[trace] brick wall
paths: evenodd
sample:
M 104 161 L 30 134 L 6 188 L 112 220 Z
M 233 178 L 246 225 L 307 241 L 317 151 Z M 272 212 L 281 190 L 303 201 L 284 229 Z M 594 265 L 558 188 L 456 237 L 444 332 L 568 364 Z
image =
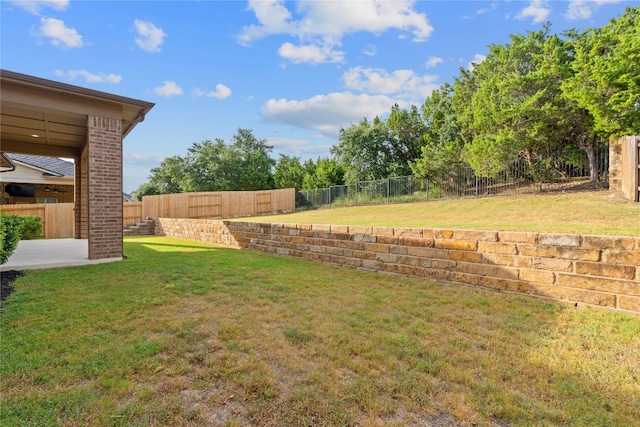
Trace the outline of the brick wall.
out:
M 88 120 L 88 184 L 87 188 L 88 200 L 89 259 L 121 258 L 123 251 L 123 229 L 122 178 L 122 133 L 121 120 L 89 115 Z
M 156 219 L 156 234 L 294 257 L 372 271 L 398 274 L 507 291 L 571 302 L 611 308 L 640 313 L 640 238 L 520 232 L 374 227 L 330 225 L 252 223 L 196 219 L 161 219 Z
M 75 228 L 75 239 L 89 239 L 88 206 L 88 147 L 85 146 L 81 154 L 75 161 L 75 204 L 74 208 Z

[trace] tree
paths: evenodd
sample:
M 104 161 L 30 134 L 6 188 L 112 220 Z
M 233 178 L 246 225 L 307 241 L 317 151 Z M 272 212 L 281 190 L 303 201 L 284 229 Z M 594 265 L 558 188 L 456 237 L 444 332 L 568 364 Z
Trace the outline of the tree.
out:
M 240 177 L 236 187 L 243 190 L 262 190 L 274 188 L 273 168 L 276 163 L 270 156 L 273 146 L 268 145 L 266 139 L 257 139 L 250 130 L 240 128 L 234 136 L 231 149 L 236 151 L 239 159 Z
M 377 117 L 371 123 L 364 117 L 357 125 L 353 125 L 346 129 L 340 129 L 339 143 L 330 150 L 345 171 L 345 181 L 350 184 L 360 181 L 379 179 L 387 177 L 388 164 L 392 162 L 389 144 L 389 131 L 384 122 Z
M 595 131 L 609 137 L 640 133 L 640 6 L 628 8 L 623 15 L 601 28 L 588 30 L 580 35 L 572 33 L 575 50 L 572 65 L 573 75 L 563 82 L 562 89 L 566 97 L 574 101 L 593 116 Z
M 462 81 L 462 92 L 468 94 L 470 88 L 474 89 L 470 104 L 465 107 L 458 101 L 458 108 L 465 112 L 458 117 L 463 117 L 469 129 L 466 135 L 464 158 L 479 175 L 492 176 L 505 169 L 512 160 L 519 156 L 531 161 L 541 154 L 550 154 L 571 146 L 577 146 L 579 140 L 594 141 L 589 129 L 589 116 L 584 114 L 584 110 L 563 96 L 561 84 L 570 74 L 571 51 L 569 45 L 558 37 L 549 35 L 549 25 L 542 30 L 522 35 L 511 35 L 511 43 L 504 45 L 492 45 L 485 61 L 474 67 L 471 76 L 465 74 Z
M 389 163 L 386 168 L 388 173 L 383 177 L 394 176 L 403 176 L 411 174 L 410 163 L 417 159 L 421 156 L 421 147 L 423 146 L 424 138 L 427 128 L 417 107 L 413 105 L 408 109 L 400 109 L 396 103 L 392 108 L 391 112 L 386 121 L 386 125 L 389 130 L 390 135 Z
M 303 182 L 303 189 L 310 189 L 325 188 L 336 185 L 342 185 L 345 183 L 344 178 L 345 172 L 341 165 L 337 160 L 328 158 L 319 158 L 315 164 L 311 163 L 304 163 L 308 171 L 305 175 Z
M 446 170 L 450 168 L 453 163 L 459 162 L 463 144 L 460 134 L 460 127 L 452 107 L 452 86 L 445 84 L 429 96 L 421 108 L 425 127 L 420 155 L 416 160 L 409 162 L 413 174 L 420 178 L 429 178 L 441 174 Z
M 216 191 L 228 191 L 237 190 L 241 177 L 241 159 L 239 153 L 229 147 L 220 139 L 216 139 L 214 143 L 208 139 L 200 143 L 195 143 L 188 149 L 188 153 L 186 157 L 185 176 L 183 183 L 183 189 L 187 192 Z
M 150 172 L 149 181 L 141 186 L 132 193 L 136 200 L 141 200 L 142 196 L 149 195 L 179 193 L 186 190 L 183 186 L 186 170 L 186 159 L 179 156 L 172 156 L 164 159 L 159 166 L 151 169 Z
M 280 158 L 275 167 L 274 178 L 275 187 L 280 189 L 289 188 L 302 189 L 305 175 L 305 170 L 300 161 L 300 157 L 291 157 L 280 153 Z

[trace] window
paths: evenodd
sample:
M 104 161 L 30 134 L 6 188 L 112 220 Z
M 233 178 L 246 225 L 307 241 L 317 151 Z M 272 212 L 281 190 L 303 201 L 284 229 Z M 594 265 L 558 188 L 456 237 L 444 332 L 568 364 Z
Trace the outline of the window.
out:
M 37 201 L 38 204 L 53 203 L 58 203 L 58 199 L 56 198 L 38 198 Z

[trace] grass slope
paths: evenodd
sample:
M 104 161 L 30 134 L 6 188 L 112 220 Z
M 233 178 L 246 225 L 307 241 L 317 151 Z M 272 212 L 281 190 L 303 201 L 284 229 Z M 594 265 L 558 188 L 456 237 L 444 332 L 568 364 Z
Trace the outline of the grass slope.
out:
M 258 425 L 262 426 L 355 425 L 524 425 L 621 426 L 640 425 L 640 318 L 603 310 L 581 309 L 531 298 L 346 269 L 317 263 L 164 238 L 126 238 L 125 249 L 128 259 L 117 263 L 27 272 L 14 283 L 16 290 L 3 305 L 0 386 L 0 426 L 117 426 Z
M 247 221 L 334 224 L 437 228 L 484 229 L 511 231 L 528 231 L 631 236 L 640 236 L 640 204 L 623 200 L 605 191 L 594 192 L 550 193 L 538 195 L 511 197 L 492 197 L 472 199 L 434 201 L 425 203 L 385 205 L 315 210 L 288 214 L 236 219 Z

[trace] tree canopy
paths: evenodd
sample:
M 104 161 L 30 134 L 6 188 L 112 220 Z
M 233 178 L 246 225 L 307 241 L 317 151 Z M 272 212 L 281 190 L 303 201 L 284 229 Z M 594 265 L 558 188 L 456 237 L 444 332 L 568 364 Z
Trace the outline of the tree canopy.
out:
M 414 105 L 404 108 L 394 104 L 386 117 L 363 118 L 360 122 L 340 130 L 339 142 L 331 148 L 332 157 L 306 160 L 281 154 L 278 162 L 271 158 L 273 147 L 246 129 L 238 129 L 229 145 L 219 139 L 192 144 L 185 156 L 169 157 L 151 171 L 150 180 L 134 192 L 134 196 L 190 191 L 249 190 L 281 188 L 311 189 L 412 174 L 424 178 L 436 176 L 455 164 L 468 164 L 481 176 L 492 177 L 504 170 L 516 158 L 531 160 L 542 155 L 561 155 L 569 150 L 580 149 L 587 153 L 592 181 L 598 180 L 595 148 L 606 143 L 610 137 L 640 132 L 640 7 L 636 6 L 604 26 L 582 32 L 571 30 L 559 35 L 552 33 L 548 23 L 540 31 L 511 35 L 509 43 L 489 45 L 486 59 L 468 69 L 462 69 L 452 84 L 445 83 L 428 97 L 420 108 Z

